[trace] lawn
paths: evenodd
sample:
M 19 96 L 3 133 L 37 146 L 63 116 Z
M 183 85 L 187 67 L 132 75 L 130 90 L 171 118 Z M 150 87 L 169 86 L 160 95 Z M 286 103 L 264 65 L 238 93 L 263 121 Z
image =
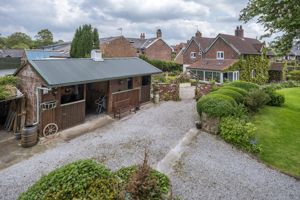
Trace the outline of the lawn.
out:
M 279 90 L 277 91 L 285 96 L 285 103 L 283 107 L 273 107 L 267 106 L 263 109 L 256 115 L 253 117 L 253 121 L 257 128 L 257 136 L 259 143 L 262 144 L 263 151 L 259 154 L 259 158 L 268 164 L 278 169 L 283 172 L 293 175 L 300 178 L 300 87 L 296 88 L 291 88 Z

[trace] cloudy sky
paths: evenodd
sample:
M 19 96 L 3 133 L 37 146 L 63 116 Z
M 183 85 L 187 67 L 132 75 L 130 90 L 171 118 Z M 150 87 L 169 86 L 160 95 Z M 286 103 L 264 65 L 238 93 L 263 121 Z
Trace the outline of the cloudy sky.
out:
M 24 32 L 33 37 L 40 29 L 48 28 L 54 35 L 55 41 L 60 39 L 67 41 L 72 39 L 76 27 L 83 24 L 88 23 L 98 28 L 100 33 L 100 37 L 104 37 L 120 35 L 119 27 L 123 27 L 123 35 L 130 37 L 138 37 L 142 31 L 149 37 L 155 36 L 156 29 L 160 28 L 163 34 L 163 38 L 172 44 L 187 40 L 196 32 L 197 28 L 202 32 L 203 36 L 210 37 L 215 37 L 219 32 L 233 34 L 236 26 L 242 24 L 238 20 L 239 13 L 242 8 L 246 6 L 248 0 L 1 0 L 0 9 L 0 33 L 5 36 L 18 31 Z M 260 37 L 264 32 L 263 27 L 257 24 L 254 21 L 243 25 L 245 30 L 245 35 L 249 37 Z

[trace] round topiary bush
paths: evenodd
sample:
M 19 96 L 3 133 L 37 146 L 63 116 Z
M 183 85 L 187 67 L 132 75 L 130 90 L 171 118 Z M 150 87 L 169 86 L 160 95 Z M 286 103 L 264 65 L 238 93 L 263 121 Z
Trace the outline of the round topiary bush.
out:
M 242 95 L 239 93 L 233 90 L 225 88 L 222 88 L 216 91 L 211 93 L 212 94 L 220 94 L 225 95 L 231 97 L 238 103 L 243 103 L 244 99 L 243 95 Z
M 241 95 L 246 96 L 248 92 L 245 90 L 244 89 L 232 86 L 224 85 L 226 86 L 221 87 L 221 89 L 228 89 L 233 90 L 241 94 Z
M 234 81 L 236 82 L 232 82 L 227 84 L 228 86 L 232 86 L 244 89 L 244 90 L 249 91 L 253 89 L 259 89 L 259 86 L 256 84 L 250 82 L 240 81 Z
M 45 200 L 60 199 L 58 200 L 81 199 L 116 199 L 118 196 L 118 183 L 119 181 L 117 177 L 113 176 L 109 169 L 91 160 L 80 160 L 73 163 L 66 165 L 55 170 L 44 176 L 39 180 L 25 192 L 20 195 L 19 200 L 37 200 L 41 199 Z
M 207 114 L 210 117 L 221 117 L 231 115 L 233 111 L 235 106 L 237 106 L 237 104 L 233 98 L 225 95 L 219 94 L 210 94 L 200 98 L 200 99 L 197 103 L 197 111 L 200 116 L 201 116 L 203 112 Z

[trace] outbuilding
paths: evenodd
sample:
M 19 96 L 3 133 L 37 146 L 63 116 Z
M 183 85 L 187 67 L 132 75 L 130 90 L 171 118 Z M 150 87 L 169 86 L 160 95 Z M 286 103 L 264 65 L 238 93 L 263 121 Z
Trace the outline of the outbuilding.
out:
M 94 50 L 92 53 L 92 58 L 49 59 L 37 60 L 30 60 L 14 74 L 21 79 L 20 90 L 25 94 L 26 100 L 26 125 L 38 124 L 40 134 L 45 132 L 50 128 L 57 128 L 61 130 L 71 127 L 84 122 L 86 115 L 91 114 L 104 112 L 110 114 L 121 108 L 128 107 L 137 108 L 142 104 L 150 101 L 151 75 L 162 72 L 160 70 L 140 59 L 135 57 L 125 58 L 107 58 L 103 59 L 100 52 Z

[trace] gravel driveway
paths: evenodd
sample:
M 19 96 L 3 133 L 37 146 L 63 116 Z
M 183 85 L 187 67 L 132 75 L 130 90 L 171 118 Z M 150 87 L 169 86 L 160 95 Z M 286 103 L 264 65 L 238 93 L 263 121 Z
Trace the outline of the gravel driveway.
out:
M 182 102 L 164 102 L 158 105 L 154 105 L 139 112 L 105 127 L 84 135 L 34 156 L 26 160 L 0 171 L 0 199 L 16 199 L 19 194 L 24 191 L 42 175 L 60 166 L 81 158 L 94 158 L 115 170 L 123 166 L 127 166 L 137 163 L 141 163 L 145 145 L 149 148 L 151 165 L 155 166 L 183 137 L 194 125 L 197 115 L 195 109 L 195 102 L 192 98 L 193 88 L 189 87 L 181 90 Z M 200 133 L 186 150 L 182 157 L 173 168 L 174 171 L 170 174 L 174 188 L 174 196 L 181 200 L 187 199 L 300 199 L 300 183 L 294 179 L 268 168 L 246 155 L 234 149 L 229 145 L 206 133 Z
M 176 102 L 163 102 L 158 105 L 154 105 L 122 119 L 95 131 L 72 140 L 67 143 L 63 143 L 54 148 L 34 156 L 26 160 L 0 171 L 0 199 L 14 199 L 23 191 L 24 191 L 42 175 L 60 166 L 78 159 L 85 158 L 94 158 L 103 163 L 114 170 L 124 166 L 127 166 L 142 162 L 144 150 L 144 146 L 148 146 L 150 151 L 150 161 L 153 166 L 166 155 L 171 148 L 179 141 L 190 128 L 194 127 L 194 122 L 197 116 L 195 109 L 195 101 L 189 98 Z M 187 88 L 187 93 L 194 90 Z

